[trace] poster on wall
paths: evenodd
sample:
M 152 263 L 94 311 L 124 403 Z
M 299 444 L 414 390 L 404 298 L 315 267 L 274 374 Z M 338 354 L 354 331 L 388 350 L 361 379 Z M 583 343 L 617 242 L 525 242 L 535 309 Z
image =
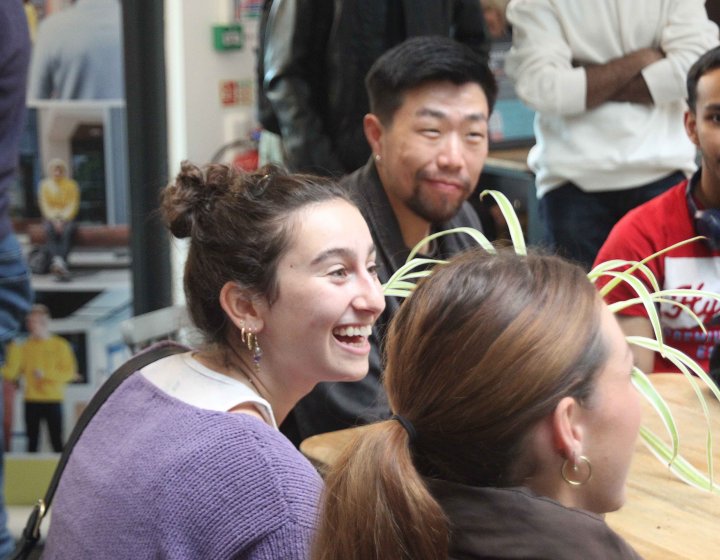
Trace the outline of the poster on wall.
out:
M 28 80 L 26 124 L 21 142 L 19 170 L 12 192 L 11 214 L 30 265 L 35 302 L 47 308 L 50 333 L 67 341 L 74 355 L 77 370 L 53 396 L 62 411 L 64 440 L 85 405 L 118 362 L 123 346 L 118 324 L 132 314 L 129 236 L 127 141 L 121 3 L 104 0 L 31 0 L 24 4 L 33 45 Z M 11 451 L 26 451 L 35 434 L 29 437 L 24 410 L 25 397 L 31 398 L 34 380 L 21 375 L 9 390 L 15 394 L 6 403 L 4 423 L 7 442 Z M 52 451 L 56 446 L 51 442 L 49 426 L 41 426 L 36 451 Z M 29 325 L 16 342 L 21 346 L 33 334 Z

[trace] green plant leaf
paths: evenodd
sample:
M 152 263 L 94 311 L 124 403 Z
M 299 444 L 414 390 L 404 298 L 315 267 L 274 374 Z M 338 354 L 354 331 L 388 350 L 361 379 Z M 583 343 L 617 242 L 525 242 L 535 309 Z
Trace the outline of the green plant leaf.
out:
M 426 276 L 431 272 L 430 270 L 416 271 L 415 268 L 433 266 L 446 263 L 447 261 L 435 259 L 415 258 L 409 260 L 394 273 L 382 287 L 385 296 L 407 297 L 406 288 L 401 287 L 398 293 L 394 292 L 397 290 L 397 282 L 404 282 L 407 277 L 414 278 Z
M 509 199 L 501 192 L 496 190 L 483 190 L 480 195 L 481 199 L 488 195 L 492 196 L 496 201 L 507 224 L 513 246 L 516 253 L 522 255 L 526 255 L 527 251 L 521 224 L 518 219 L 513 206 Z
M 644 283 L 627 271 L 618 271 L 610 270 L 602 273 L 602 275 L 613 277 L 626 282 L 637 294 L 641 302 L 644 307 L 651 325 L 656 339 L 659 345 L 659 351 L 663 356 L 665 355 L 663 342 L 661 322 L 651 295 Z
M 649 256 L 639 261 L 632 263 L 629 269 L 623 272 L 632 274 L 636 270 L 646 263 L 664 254 L 684 245 L 705 239 L 705 236 L 698 236 L 676 243 Z M 604 296 L 617 286 L 622 281 L 619 277 L 612 280 L 602 288 L 601 295 Z M 591 271 L 588 276 L 593 275 L 593 271 Z M 631 263 L 631 260 L 626 262 Z M 657 285 L 656 281 L 654 285 Z
M 475 228 L 467 227 L 459 227 L 437 232 L 426 237 L 413 247 L 407 259 L 407 263 L 413 260 L 423 246 L 438 238 L 449 235 L 458 234 L 465 234 L 471 237 L 485 250 L 490 253 L 495 253 L 496 251 L 494 247 L 484 234 Z
M 650 284 L 653 292 L 659 292 L 660 288 L 655 276 L 649 267 L 643 263 L 623 260 L 611 260 L 599 264 L 592 269 L 588 274 L 589 279 L 594 282 L 607 271 L 613 270 L 622 267 L 629 267 L 623 272 L 631 273 L 636 270 L 644 275 Z M 606 295 L 611 290 L 606 290 L 604 286 L 600 291 L 601 295 Z
M 677 477 L 684 482 L 696 488 L 706 491 L 720 491 L 720 486 L 715 483 L 680 455 L 674 456 L 671 448 L 648 428 L 641 426 L 640 431 L 641 438 L 653 455 L 654 455 L 663 463 L 668 466 L 669 470 Z
M 709 410 L 704 396 L 701 391 L 696 379 L 691 373 L 691 371 L 710 389 L 716 399 L 720 400 L 720 391 L 714 382 L 694 360 L 682 352 L 672 347 L 665 345 L 666 356 L 681 372 L 690 384 L 695 394 L 704 416 L 706 427 L 706 459 L 710 485 L 714 485 L 713 446 L 713 436 Z M 654 351 L 659 348 L 658 341 L 644 337 L 630 336 L 626 337 L 628 342 Z
M 671 411 L 665 400 L 657 391 L 648 376 L 638 368 L 634 367 L 632 375 L 632 379 L 633 383 L 639 392 L 650 404 L 655 409 L 662 421 L 672 441 L 672 454 L 669 462 L 672 462 L 678 454 L 680 440 L 676 424 Z

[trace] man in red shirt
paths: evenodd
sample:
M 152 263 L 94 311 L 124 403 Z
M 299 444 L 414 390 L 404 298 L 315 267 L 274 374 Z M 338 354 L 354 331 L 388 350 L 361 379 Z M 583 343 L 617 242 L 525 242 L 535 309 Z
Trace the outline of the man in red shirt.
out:
M 615 226 L 599 253 L 595 264 L 613 259 L 640 260 L 673 244 L 703 234 L 707 239 L 682 246 L 658 257 L 647 263 L 657 279 L 661 289 L 691 288 L 720 293 L 720 46 L 703 55 L 689 70 L 687 81 L 688 95 L 688 109 L 685 114 L 685 128 L 690 139 L 697 147 L 702 157 L 702 166 L 691 179 L 683 181 L 665 193 L 631 211 Z M 705 333 L 691 317 L 677 306 L 666 304 L 658 306 L 665 340 L 694 359 L 707 371 L 711 351 L 720 341 L 720 302 L 712 298 L 686 297 L 679 300 L 696 314 L 707 328 Z M 636 305 L 622 311 L 619 318 L 622 327 L 627 335 L 653 336 L 650 322 L 642 306 Z M 643 371 L 677 371 L 671 363 L 651 351 L 635 347 L 636 363 Z M 622 282 L 606 296 L 606 302 L 610 303 L 635 297 L 634 290 Z M 644 275 L 635 273 L 637 277 L 651 287 Z M 610 278 L 604 277 L 598 285 L 606 284 Z

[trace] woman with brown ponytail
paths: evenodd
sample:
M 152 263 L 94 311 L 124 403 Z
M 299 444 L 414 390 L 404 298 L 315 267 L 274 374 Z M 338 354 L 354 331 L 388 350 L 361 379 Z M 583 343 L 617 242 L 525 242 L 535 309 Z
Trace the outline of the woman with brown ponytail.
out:
M 625 498 L 625 483 L 640 423 L 640 398 L 631 382 L 632 354 L 616 321 L 580 268 L 552 256 L 518 256 L 505 250 L 493 256 L 478 250 L 463 254 L 425 278 L 395 316 L 387 335 L 385 385 L 394 417 L 364 430 L 327 476 L 320 527 L 314 547 L 314 560 L 385 560 L 492 559 L 602 560 L 639 558 L 635 551 L 606 525 L 601 515 L 620 508 Z
M 368 373 L 369 337 L 372 325 L 385 306 L 375 267 L 375 250 L 366 222 L 342 189 L 329 179 L 287 174 L 271 167 L 250 175 L 219 164 L 202 169 L 185 162 L 175 181 L 163 191 L 162 213 L 173 236 L 190 239 L 183 280 L 187 306 L 196 327 L 205 335 L 204 344 L 159 360 L 132 374 L 105 402 L 76 444 L 58 487 L 44 559 L 307 560 L 322 482 L 313 467 L 276 428 L 294 405 L 320 381 L 354 381 Z

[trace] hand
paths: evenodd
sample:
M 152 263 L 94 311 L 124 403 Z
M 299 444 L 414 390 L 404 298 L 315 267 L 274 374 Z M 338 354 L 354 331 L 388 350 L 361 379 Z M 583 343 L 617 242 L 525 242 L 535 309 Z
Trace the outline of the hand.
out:
M 643 68 L 647 66 L 665 58 L 665 54 L 660 48 L 644 48 L 634 52 L 632 55 L 638 57 L 639 60 Z

